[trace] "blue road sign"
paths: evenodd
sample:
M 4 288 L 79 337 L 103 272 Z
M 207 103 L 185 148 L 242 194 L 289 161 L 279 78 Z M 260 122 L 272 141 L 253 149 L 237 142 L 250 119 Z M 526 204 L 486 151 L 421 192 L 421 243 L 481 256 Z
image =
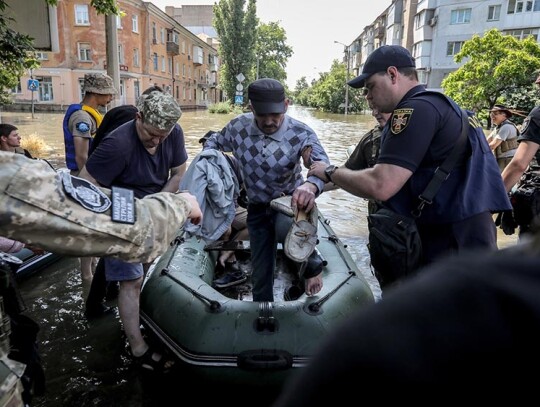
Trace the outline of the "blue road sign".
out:
M 29 79 L 27 84 L 28 90 L 32 91 L 36 91 L 38 89 L 39 85 L 39 84 L 38 80 L 33 79 Z
M 242 104 L 243 102 L 243 96 L 241 96 L 237 95 L 236 97 L 235 95 L 235 104 Z

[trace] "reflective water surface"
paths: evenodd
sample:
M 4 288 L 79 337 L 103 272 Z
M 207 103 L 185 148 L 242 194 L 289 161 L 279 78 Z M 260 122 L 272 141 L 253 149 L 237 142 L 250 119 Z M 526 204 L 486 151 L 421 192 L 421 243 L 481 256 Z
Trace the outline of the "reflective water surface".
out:
M 40 348 L 47 379 L 47 395 L 35 399 L 33 405 L 45 407 L 72 406 L 159 406 L 169 404 L 167 400 L 173 400 L 173 405 L 184 405 L 193 384 L 180 372 L 161 377 L 140 372 L 130 362 L 118 317 L 108 317 L 89 323 L 83 315 L 83 307 L 88 287 L 82 285 L 77 259 L 65 259 L 20 284 L 29 315 L 37 320 L 42 328 L 39 335 Z M 330 222 L 337 235 L 344 241 L 377 298 L 381 297 L 376 279 L 371 274 L 366 244 L 366 202 L 339 189 L 322 195 L 317 201 L 319 208 Z M 300 107 L 292 106 L 289 110 L 290 115 L 306 123 L 316 131 L 332 162 L 338 164 L 345 161 L 347 147 L 356 143 L 363 134 L 375 125 L 375 120 L 369 115 L 339 115 L 322 113 Z M 57 167 L 64 167 L 64 153 L 62 127 L 63 114 L 36 113 L 33 120 L 30 113 L 1 112 L 2 122 L 16 124 L 22 137 L 35 132 L 47 142 L 48 149 L 44 157 Z M 219 130 L 234 116 L 211 114 L 205 111 L 183 113 L 180 123 L 184 131 L 190 161 L 200 150 L 199 138 L 209 130 Z M 259 392 L 256 400 L 244 397 L 246 389 L 212 389 L 207 390 L 206 394 L 218 394 L 223 405 L 255 402 L 259 406 L 269 405 L 274 394 Z M 204 392 L 190 392 L 189 399 L 204 400 Z M 501 246 L 513 244 L 514 239 L 502 235 Z

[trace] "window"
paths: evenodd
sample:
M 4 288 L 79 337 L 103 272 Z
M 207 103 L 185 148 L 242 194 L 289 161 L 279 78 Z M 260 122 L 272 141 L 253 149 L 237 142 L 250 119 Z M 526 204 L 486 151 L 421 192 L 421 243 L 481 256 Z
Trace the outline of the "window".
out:
M 19 80 L 18 84 L 15 87 L 11 88 L 11 93 L 16 94 L 21 94 L 22 92 L 22 88 L 20 80 Z
M 186 52 L 186 46 L 185 41 L 182 41 L 181 48 L 182 55 L 183 54 L 187 53 Z
M 186 75 L 186 66 L 184 63 L 182 66 L 182 77 L 184 77 L 185 79 Z
M 453 42 L 448 42 L 447 45 L 447 51 L 446 55 L 448 56 L 452 56 L 460 52 L 461 49 L 464 43 L 464 41 L 455 41 Z
M 497 5 L 493 6 L 489 6 L 488 9 L 488 16 L 487 21 L 499 21 L 500 19 L 501 5 Z
M 540 0 L 529 0 L 525 1 L 515 0 L 509 0 L 507 13 L 510 14 L 535 11 L 540 11 Z
M 79 61 L 86 62 L 91 62 L 91 44 L 89 43 L 85 43 L 79 42 L 81 43 L 77 43 L 78 47 L 78 57 Z
M 89 18 L 88 5 L 75 5 L 75 24 L 78 25 L 90 25 Z
M 116 18 L 117 29 L 121 29 L 123 28 L 122 24 L 122 20 L 120 15 L 117 15 Z
M 125 64 L 124 57 L 123 45 L 121 44 L 119 44 L 118 47 L 118 52 L 119 64 Z
M 166 61 L 164 56 L 161 56 L 161 71 L 164 72 L 166 71 Z
M 419 43 L 417 43 L 413 45 L 411 54 L 415 59 L 421 57 L 421 44 Z
M 173 62 L 171 57 L 168 57 L 168 72 L 171 73 L 173 72 Z
M 48 60 L 48 53 L 44 52 L 36 52 L 36 54 L 35 55 L 38 60 Z
M 140 83 L 137 79 L 135 82 L 134 80 L 134 92 L 135 100 L 137 100 L 140 96 Z
M 140 49 L 136 48 L 134 49 L 133 50 L 133 66 L 135 67 L 139 67 L 139 50 Z
M 153 67 L 156 72 L 158 69 L 158 57 L 157 53 L 154 53 L 153 56 Z
M 38 93 L 38 97 L 39 101 L 51 101 L 54 99 L 52 82 L 52 78 L 50 77 L 37 77 L 36 79 L 38 80 L 39 84 Z
M 165 33 L 165 29 L 163 28 L 161 28 L 160 34 L 161 38 L 159 39 L 161 39 L 161 43 L 164 44 L 165 42 L 165 37 L 166 39 Z
M 505 31 L 504 34 L 506 35 L 510 35 L 514 37 L 519 40 L 522 40 L 530 36 L 532 36 L 537 42 L 538 40 L 538 34 L 539 30 L 537 29 L 524 29 L 520 30 L 515 30 Z
M 135 15 L 135 13 L 132 17 L 132 32 L 138 33 L 138 15 Z
M 175 75 L 178 76 L 179 76 L 179 64 L 177 61 L 175 64 Z
M 153 23 L 152 24 L 152 39 L 154 44 L 157 44 L 157 27 L 155 22 Z
M 459 24 L 470 23 L 471 15 L 471 9 L 469 8 L 467 9 L 453 10 L 451 13 L 451 24 Z

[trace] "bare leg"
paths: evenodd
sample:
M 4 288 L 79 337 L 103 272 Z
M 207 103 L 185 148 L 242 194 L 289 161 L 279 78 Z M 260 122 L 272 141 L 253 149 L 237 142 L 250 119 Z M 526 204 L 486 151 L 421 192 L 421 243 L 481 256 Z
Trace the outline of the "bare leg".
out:
M 149 346 L 145 341 L 141 333 L 139 316 L 140 294 L 143 276 L 135 280 L 125 281 L 121 281 L 120 284 L 118 299 L 118 305 L 119 313 L 133 356 L 138 357 L 142 355 L 148 350 Z M 163 356 L 155 352 L 151 357 L 156 361 L 160 361 Z M 164 366 L 168 368 L 169 366 Z
M 84 283 L 85 282 L 89 282 L 92 280 L 95 264 L 94 257 L 81 257 L 80 259 L 81 277 Z

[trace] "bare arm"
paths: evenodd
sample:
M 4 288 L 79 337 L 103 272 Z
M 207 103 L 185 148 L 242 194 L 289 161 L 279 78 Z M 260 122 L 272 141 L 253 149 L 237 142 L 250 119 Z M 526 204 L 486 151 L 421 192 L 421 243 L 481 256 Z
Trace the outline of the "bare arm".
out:
M 350 170 L 345 167 L 341 167 L 332 174 L 332 181 L 343 189 L 352 194 L 363 198 L 374 199 L 382 201 L 386 201 L 398 192 L 412 175 L 412 171 L 395 165 L 387 164 L 376 164 L 373 168 L 369 168 L 364 170 Z M 326 163 L 320 162 L 314 162 L 308 173 L 326 181 L 326 177 L 324 171 L 326 167 Z
M 515 154 L 510 163 L 506 166 L 501 175 L 507 192 L 509 192 L 512 188 L 519 180 L 528 167 L 531 161 L 540 147 L 539 144 L 526 140 L 520 142 Z
M 87 180 L 97 186 L 100 186 L 96 179 L 91 176 L 87 170 L 85 164 L 80 171 L 78 175 L 78 177 L 83 178 Z
M 171 168 L 171 175 L 169 179 L 165 185 L 162 189 L 162 192 L 171 192 L 173 193 L 178 191 L 180 182 L 185 172 L 187 167 L 187 163 L 185 163 L 177 167 Z
M 89 139 L 82 137 L 73 137 L 74 142 L 75 154 L 75 158 L 77 165 L 80 171 L 84 166 L 88 158 L 89 144 Z

